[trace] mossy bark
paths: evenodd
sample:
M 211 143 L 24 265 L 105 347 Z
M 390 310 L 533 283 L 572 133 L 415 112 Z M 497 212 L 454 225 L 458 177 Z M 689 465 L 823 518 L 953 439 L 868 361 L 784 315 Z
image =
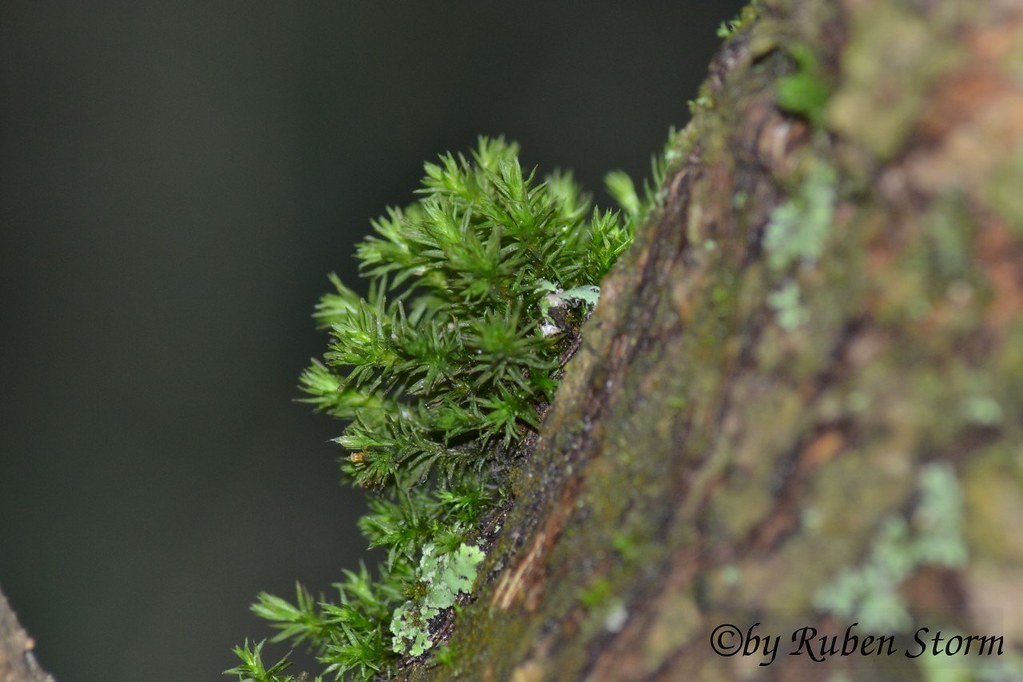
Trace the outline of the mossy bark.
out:
M 474 599 L 457 616 L 445 666 L 412 665 L 404 674 L 417 679 L 539 680 L 934 679 L 934 666 L 964 678 L 1015 679 L 1023 638 L 1023 304 L 1023 17 L 1019 3 L 994 0 L 775 0 L 760 4 L 758 19 L 727 41 L 716 58 L 664 190 L 663 209 L 639 232 L 633 249 L 610 275 L 534 451 L 518 471 L 514 500 L 479 578 Z M 855 622 L 855 635 L 891 635 L 895 655 L 837 655 L 821 663 L 793 655 L 792 633 L 805 625 L 840 637 Z M 908 657 L 919 629 L 1002 637 L 1002 656 Z M 781 639 L 777 657 L 715 654 L 711 634 L 723 623 Z M 826 98 L 777 98 L 795 75 Z
M 460 609 L 450 644 L 454 664 L 407 670 L 420 679 L 538 680 L 933 679 L 935 665 L 965 678 L 1016 679 L 1023 640 L 1023 174 L 1023 16 L 1019 2 L 947 0 L 778 0 L 761 4 L 758 20 L 727 42 L 716 59 L 665 189 L 663 209 L 640 231 L 633 249 L 608 279 L 534 451 L 518 472 L 514 501 L 482 572 L 474 601 Z M 835 655 L 822 663 L 794 655 L 791 634 L 806 625 L 840 637 L 856 621 L 855 635 L 892 635 L 894 655 Z M 933 633 L 1000 636 L 1002 656 L 916 656 L 914 634 L 921 626 Z M 715 654 L 711 634 L 723 623 L 781 638 L 777 657 Z M 795 74 L 828 93 L 819 110 L 785 111 L 778 104 L 779 80 Z M 797 44 L 814 56 L 801 64 L 793 57 Z

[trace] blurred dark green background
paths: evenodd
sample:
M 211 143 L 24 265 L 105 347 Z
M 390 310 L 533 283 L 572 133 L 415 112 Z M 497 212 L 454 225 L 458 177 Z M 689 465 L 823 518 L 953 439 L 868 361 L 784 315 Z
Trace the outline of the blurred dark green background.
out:
M 105 3 L 0 3 L 0 180 L 2 323 L 0 327 L 0 583 L 37 641 L 40 660 L 64 682 L 214 680 L 234 662 L 229 647 L 269 631 L 246 610 L 259 589 L 291 595 L 295 579 L 321 590 L 364 554 L 353 520 L 363 505 L 357 493 L 339 486 L 332 438 L 342 427 L 294 402 L 298 373 L 326 344 L 308 316 L 332 269 L 351 281 L 353 245 L 388 204 L 408 204 L 425 159 L 472 146 L 478 133 L 503 133 L 522 144 L 526 165 L 571 168 L 606 206 L 600 178 L 617 167 L 643 178 L 670 125 L 681 126 L 718 41 L 714 29 L 739 10 L 740 2 L 610 3 L 271 3 L 235 2 Z

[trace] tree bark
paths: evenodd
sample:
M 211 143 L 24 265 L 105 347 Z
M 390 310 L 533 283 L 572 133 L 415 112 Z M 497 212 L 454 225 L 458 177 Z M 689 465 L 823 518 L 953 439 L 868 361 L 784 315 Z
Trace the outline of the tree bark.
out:
M 0 590 L 0 682 L 54 682 L 54 678 L 40 668 L 32 652 L 35 643 L 20 626 L 3 593 Z
M 663 189 L 663 208 L 638 232 L 635 245 L 607 280 L 536 446 L 517 472 L 513 496 L 471 602 L 461 607 L 450 643 L 454 664 L 406 668 L 405 677 L 421 679 L 537 680 L 937 679 L 934 669 L 959 671 L 961 679 L 1017 679 L 1023 635 L 1023 222 L 1023 15 L 1020 3 L 1003 0 L 774 0 L 760 3 L 758 19 L 724 43 L 684 136 L 685 146 Z M 923 627 L 933 634 L 999 636 L 1002 655 L 909 656 Z M 828 635 L 883 636 L 889 652 L 791 656 L 806 625 Z M 783 89 L 808 86 L 827 98 L 786 98 Z M 763 647 L 778 635 L 775 659 Z
M 716 57 L 655 216 L 637 233 L 635 245 L 607 280 L 533 452 L 522 462 L 472 602 L 462 605 L 449 642 L 452 664 L 405 668 L 407 678 L 494 680 L 934 680 L 951 669 L 961 679 L 1023 680 L 1023 302 L 1023 7 L 1015 0 L 764 0 L 757 20 L 730 38 Z M 34 662 L 31 641 L 0 594 L 0 681 L 52 681 Z M 915 656 L 920 628 L 954 637 L 989 636 L 1002 654 Z M 837 637 L 838 651 L 813 644 L 794 657 L 804 627 Z M 866 652 L 866 637 L 892 637 Z

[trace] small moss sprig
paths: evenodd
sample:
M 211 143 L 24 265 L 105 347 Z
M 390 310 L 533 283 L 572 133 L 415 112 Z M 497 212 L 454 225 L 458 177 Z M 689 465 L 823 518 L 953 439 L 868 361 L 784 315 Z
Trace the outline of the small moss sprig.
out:
M 754 0 L 743 8 L 737 16 L 728 22 L 721 22 L 717 30 L 716 35 L 720 38 L 727 40 L 732 38 L 743 30 L 751 25 L 757 18 L 759 11 L 759 0 Z
M 555 173 L 541 180 L 520 167 L 517 144 L 483 137 L 469 156 L 447 154 L 426 166 L 418 201 L 405 209 L 392 209 L 373 223 L 374 233 L 356 248 L 362 274 L 371 280 L 365 299 L 331 275 L 334 291 L 322 297 L 313 316 L 332 338 L 323 362 L 314 361 L 301 377 L 301 387 L 317 410 L 350 422 L 336 441 L 349 451 L 341 466 L 352 482 L 372 493 L 369 512 L 358 522 L 370 545 L 388 552 L 375 580 L 366 569 L 346 572 L 334 599 L 316 598 L 298 585 L 295 603 L 263 593 L 252 610 L 280 631 L 274 640 L 308 645 L 334 679 L 390 676 L 399 654 L 421 655 L 432 643 L 429 623 L 452 605 L 457 594 L 468 592 L 483 552 L 476 546 L 481 518 L 504 497 L 503 483 L 524 438 L 539 428 L 544 410 L 554 394 L 562 358 L 597 299 L 600 281 L 632 240 L 634 229 L 652 211 L 677 139 L 673 135 L 664 156 L 655 159 L 653 184 L 640 199 L 629 176 L 619 172 L 607 176 L 608 191 L 622 206 L 622 213 L 594 210 L 569 173 Z M 234 650 L 243 663 L 227 672 L 255 682 L 289 682 L 286 659 L 266 669 L 261 660 L 262 645 L 246 646 Z
M 632 237 L 615 214 L 594 212 L 588 221 L 588 203 L 569 175 L 553 175 L 540 184 L 520 168 L 515 145 L 483 138 L 470 159 L 446 155 L 436 164 L 427 164 L 420 201 L 403 210 L 393 209 L 373 223 L 376 234 L 357 247 L 362 271 L 371 278 L 370 294 L 364 300 L 332 275 L 335 292 L 323 297 L 314 316 L 330 332 L 333 340 L 323 364 L 315 363 L 302 375 L 302 386 L 318 409 L 352 422 L 337 441 L 353 453 L 344 467 L 356 484 L 366 488 L 410 490 L 436 473 L 446 482 L 475 478 L 489 465 L 502 462 L 510 447 L 539 423 L 539 407 L 551 399 L 560 344 L 537 332 L 542 324 L 541 304 L 551 285 L 560 291 L 598 283 Z

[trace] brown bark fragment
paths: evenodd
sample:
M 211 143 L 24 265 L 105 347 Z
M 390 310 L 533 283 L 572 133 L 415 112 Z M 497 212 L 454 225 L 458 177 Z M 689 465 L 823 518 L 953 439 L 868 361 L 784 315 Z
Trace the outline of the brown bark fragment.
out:
M 40 668 L 33 653 L 35 642 L 20 626 L 3 593 L 0 591 L 0 682 L 54 682 L 54 678 Z

